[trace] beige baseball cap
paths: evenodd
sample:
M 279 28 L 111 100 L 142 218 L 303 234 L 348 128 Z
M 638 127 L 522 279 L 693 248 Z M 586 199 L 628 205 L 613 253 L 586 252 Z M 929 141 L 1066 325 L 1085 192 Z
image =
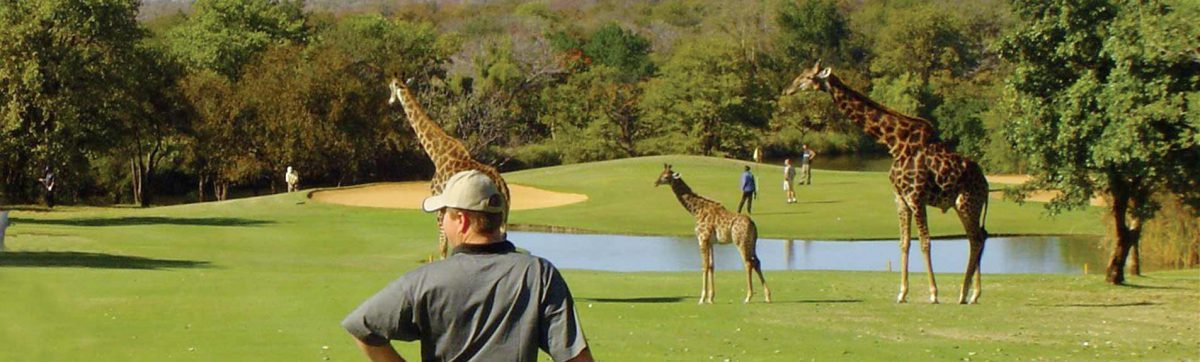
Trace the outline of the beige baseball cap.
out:
M 505 209 L 505 202 L 493 180 L 485 174 L 476 170 L 469 170 L 456 173 L 447 180 L 441 194 L 427 198 L 423 202 L 422 207 L 425 212 L 433 212 L 448 207 L 459 209 L 493 213 L 502 213 Z

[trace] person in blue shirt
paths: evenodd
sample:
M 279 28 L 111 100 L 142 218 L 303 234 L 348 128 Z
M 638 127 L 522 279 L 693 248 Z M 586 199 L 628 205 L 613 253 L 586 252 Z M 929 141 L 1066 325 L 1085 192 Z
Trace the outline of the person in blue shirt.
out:
M 746 207 L 747 214 L 752 214 L 752 206 L 753 198 L 757 197 L 756 189 L 756 185 L 754 177 L 750 170 L 750 166 L 745 166 L 744 171 L 741 177 L 741 184 L 742 196 L 738 206 L 738 213 L 742 212 L 741 211 L 744 204 Z

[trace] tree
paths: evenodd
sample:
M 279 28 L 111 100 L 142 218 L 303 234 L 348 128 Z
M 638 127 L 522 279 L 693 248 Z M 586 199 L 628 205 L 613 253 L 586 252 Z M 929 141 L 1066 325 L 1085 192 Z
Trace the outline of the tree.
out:
M 659 130 L 658 134 L 644 141 L 643 153 L 695 152 L 707 155 L 746 150 L 751 144 L 753 123 L 746 119 L 740 119 L 734 116 L 741 113 L 746 100 L 743 92 L 746 87 L 735 41 L 725 37 L 710 37 L 686 42 L 662 68 L 660 76 L 649 81 L 645 86 L 645 97 L 641 104 L 642 111 L 651 128 Z
M 1153 216 L 1160 206 L 1150 197 L 1158 190 L 1172 191 L 1195 203 L 1200 180 L 1200 148 L 1196 138 L 1200 125 L 1195 109 L 1200 91 L 1200 73 L 1195 54 L 1200 36 L 1194 21 L 1195 7 L 1180 3 L 1122 0 L 1060 0 L 1052 1 L 1015 1 L 1012 5 L 1022 24 L 1002 42 L 1003 56 L 1016 64 L 1008 83 L 1012 118 L 1005 135 L 1015 151 L 1026 156 L 1035 179 L 1026 188 L 1051 188 L 1063 191 L 1048 206 L 1052 212 L 1085 205 L 1090 197 L 1098 192 L 1108 200 L 1115 244 L 1107 270 L 1106 282 L 1123 284 L 1126 261 L 1132 251 L 1136 252 L 1144 220 Z
M 56 172 L 62 194 L 69 194 L 83 182 L 76 177 L 88 169 L 88 152 L 103 152 L 114 145 L 113 140 L 121 136 L 111 125 L 115 122 L 126 67 L 135 60 L 135 44 L 146 35 L 136 22 L 137 2 L 122 0 L 51 0 L 34 2 L 5 0 L 0 2 L 0 54 L 0 118 L 0 166 L 6 193 L 27 200 L 32 179 L 46 167 Z
M 177 84 L 184 75 L 182 67 L 163 50 L 149 46 L 139 46 L 133 61 L 124 68 L 126 74 L 122 76 L 124 92 L 117 115 L 115 143 L 120 151 L 130 159 L 133 202 L 143 207 L 150 206 L 153 187 L 152 180 L 160 161 L 181 141 L 191 119 L 186 99 Z
M 186 163 L 191 170 L 196 173 L 198 180 L 197 191 L 198 201 L 205 201 L 205 185 L 212 182 L 215 199 L 226 200 L 230 180 L 227 176 L 236 162 L 234 158 L 240 150 L 235 141 L 237 139 L 234 124 L 243 112 L 242 102 L 236 95 L 234 85 L 227 78 L 212 71 L 200 71 L 188 75 L 182 81 L 180 87 L 196 114 L 187 138 L 188 146 L 184 148 Z
M 547 124 L 551 132 L 551 142 L 562 154 L 563 160 L 567 162 L 584 162 L 626 157 L 637 155 L 636 144 L 649 132 L 642 123 L 637 105 L 640 98 L 638 85 L 621 82 L 623 72 L 615 68 L 598 64 L 585 72 L 574 75 L 566 83 L 543 90 L 546 110 L 538 119 Z
M 184 23 L 168 32 L 167 36 L 174 52 L 191 69 L 206 69 L 215 71 L 231 79 L 237 79 L 243 66 L 256 54 L 279 42 L 302 42 L 306 39 L 308 31 L 306 26 L 302 0 L 269 1 L 265 0 L 202 0 L 193 4 L 193 12 Z
M 590 39 L 582 48 L 584 54 L 592 59 L 595 63 L 609 66 L 619 70 L 623 81 L 628 82 L 633 82 L 651 75 L 655 72 L 654 64 L 649 60 L 650 44 L 649 40 L 631 31 L 624 29 L 616 23 L 609 23 L 593 32 Z
M 847 20 L 838 10 L 836 0 L 802 0 L 800 1 L 779 1 L 776 21 L 780 30 L 778 42 L 794 66 L 807 65 L 819 60 L 825 60 L 831 63 L 837 63 L 845 51 L 844 44 L 849 38 L 850 32 Z

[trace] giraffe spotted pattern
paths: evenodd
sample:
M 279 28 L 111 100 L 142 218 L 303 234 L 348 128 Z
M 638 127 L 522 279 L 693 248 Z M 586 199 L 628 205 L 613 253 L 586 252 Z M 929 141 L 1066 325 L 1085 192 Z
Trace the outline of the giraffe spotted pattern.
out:
M 757 229 L 755 224 L 749 216 L 729 211 L 716 201 L 695 194 L 683 180 L 679 174 L 674 172 L 669 164 L 664 164 L 664 170 L 655 182 L 655 186 L 670 185 L 677 198 L 686 210 L 696 218 L 695 233 L 697 237 L 701 256 L 702 272 L 702 288 L 699 304 L 712 304 L 714 293 L 713 238 L 719 243 L 733 243 L 741 254 L 746 272 L 746 295 L 743 303 L 749 303 L 753 294 L 752 275 L 756 272 L 763 287 L 765 301 L 769 303 L 771 299 L 769 289 L 761 271 L 761 264 L 756 253 Z
M 846 85 L 827 68 L 821 69 L 819 61 L 814 67 L 801 73 L 783 93 L 789 95 L 801 90 L 830 92 L 836 106 L 844 115 L 887 148 L 894 161 L 889 174 L 895 197 L 900 228 L 900 250 L 901 284 L 897 302 L 906 302 L 908 287 L 908 253 L 910 245 L 910 229 L 914 218 L 917 225 L 930 287 L 930 303 L 937 303 L 937 289 L 930 257 L 930 240 L 927 222 L 926 205 L 936 207 L 945 212 L 951 208 L 955 208 L 969 240 L 969 253 L 966 271 L 959 297 L 959 303 L 976 303 L 982 290 L 979 266 L 987 234 L 985 226 L 988 185 L 981 167 L 973 161 L 952 151 L 938 138 L 936 130 L 928 120 L 904 115 L 879 104 Z M 968 297 L 968 289 L 974 288 Z
M 477 161 L 473 159 L 462 142 L 446 133 L 442 128 L 427 115 L 407 86 L 397 79 L 393 79 L 390 84 L 391 94 L 389 104 L 399 101 L 403 108 L 407 119 L 414 131 L 420 144 L 435 166 L 435 171 L 430 186 L 432 195 L 440 195 L 447 180 L 456 173 L 469 170 L 481 171 L 495 182 L 505 202 L 504 225 L 507 225 L 507 218 L 511 201 L 508 185 L 495 168 Z M 448 242 L 441 229 L 443 211 L 436 214 L 439 233 L 439 252 L 442 259 L 447 256 Z

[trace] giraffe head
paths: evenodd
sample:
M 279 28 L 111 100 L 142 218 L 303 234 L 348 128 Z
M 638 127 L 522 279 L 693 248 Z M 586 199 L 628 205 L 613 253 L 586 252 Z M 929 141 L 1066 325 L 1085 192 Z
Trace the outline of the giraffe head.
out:
M 826 68 L 822 69 L 819 60 L 814 66 L 814 67 L 803 72 L 792 81 L 790 86 L 784 91 L 784 95 L 791 95 L 801 90 L 811 91 L 812 90 L 822 90 L 828 87 L 827 79 L 831 74 L 831 68 Z
M 393 77 L 389 85 L 391 92 L 388 103 L 390 105 L 399 100 L 403 106 L 407 107 L 405 98 L 401 96 L 401 91 L 408 91 L 414 82 L 414 78 L 409 78 L 402 82 L 400 81 L 398 75 L 397 77 Z
M 390 93 L 388 104 L 393 104 L 397 101 L 400 101 L 403 106 L 404 99 L 400 95 L 400 91 L 405 85 L 398 80 L 400 79 L 393 77 L 389 85 Z
M 679 178 L 680 174 L 672 170 L 671 165 L 667 164 L 664 164 L 664 170 L 657 179 L 654 186 L 664 185 L 664 184 L 668 185 L 672 183 L 672 181 Z

